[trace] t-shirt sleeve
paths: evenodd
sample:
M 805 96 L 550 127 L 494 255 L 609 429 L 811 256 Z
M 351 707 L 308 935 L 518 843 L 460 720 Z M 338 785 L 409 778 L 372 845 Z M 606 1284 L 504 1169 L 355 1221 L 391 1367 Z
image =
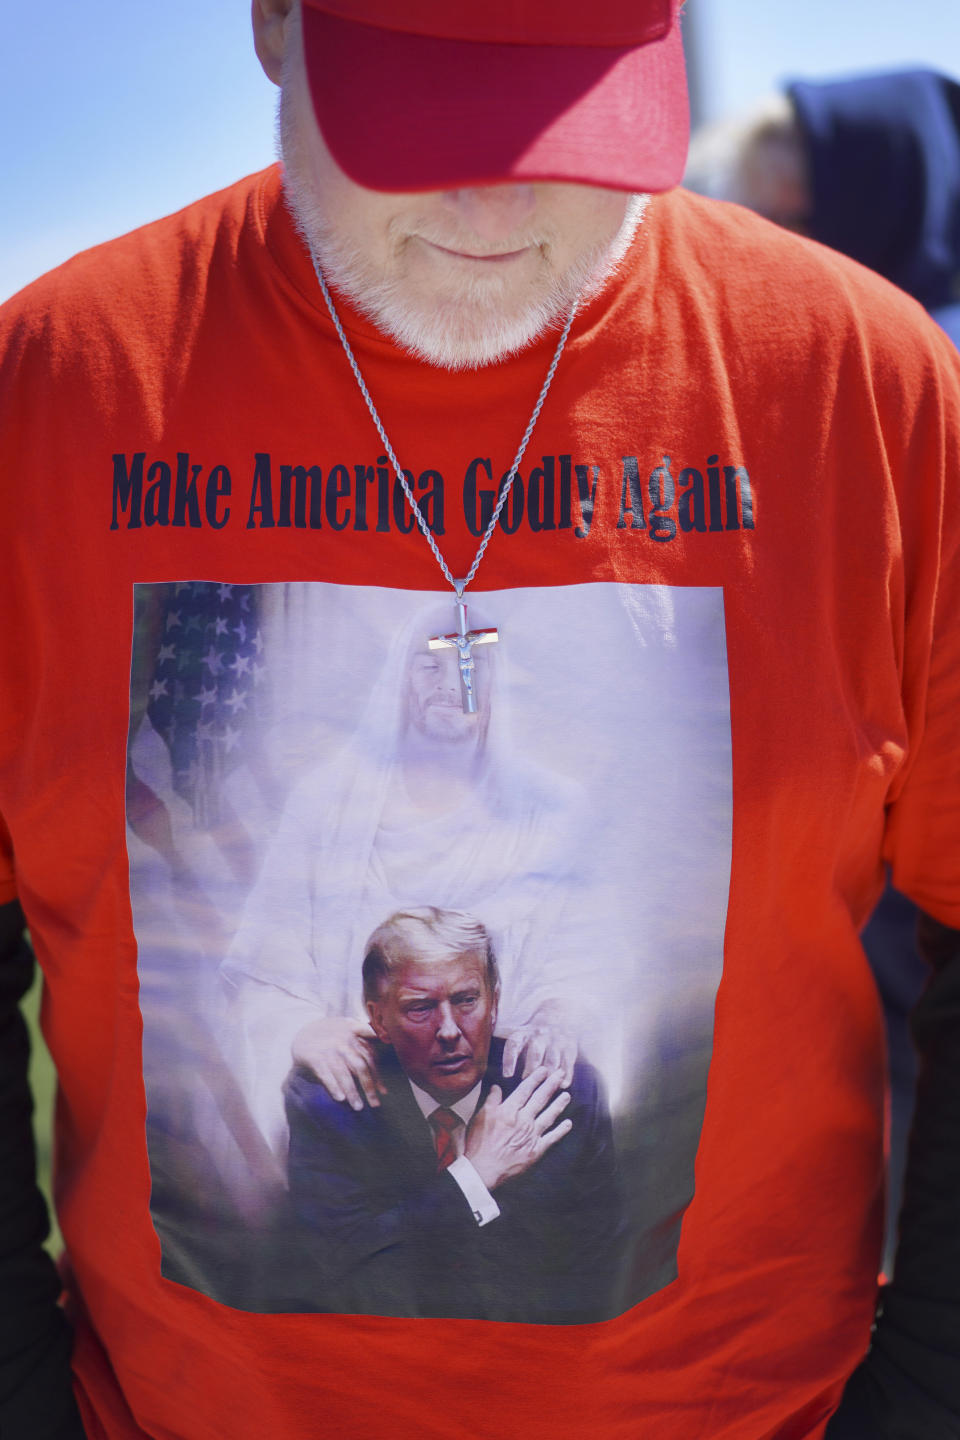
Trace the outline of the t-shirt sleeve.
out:
M 960 356 L 944 336 L 930 335 L 933 366 L 925 377 L 900 499 L 904 570 L 902 662 L 904 707 L 909 738 L 906 758 L 889 797 L 884 852 L 892 867 L 893 883 L 922 909 L 945 925 L 960 929 Z
M 8 828 L 0 814 L 0 905 L 8 903 L 17 898 L 17 890 L 13 859 L 13 849 Z

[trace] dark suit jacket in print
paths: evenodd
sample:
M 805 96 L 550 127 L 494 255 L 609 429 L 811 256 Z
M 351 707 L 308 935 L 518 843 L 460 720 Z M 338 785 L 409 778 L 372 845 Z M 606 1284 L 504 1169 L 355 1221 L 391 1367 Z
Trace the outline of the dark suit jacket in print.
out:
M 431 1130 L 390 1047 L 382 1046 L 377 1060 L 388 1091 L 379 1107 L 356 1112 L 335 1100 L 308 1072 L 295 1068 L 284 1086 L 290 1130 L 289 1177 L 299 1309 L 400 1316 L 442 1316 L 542 1323 L 579 1323 L 606 1319 L 622 1310 L 617 1298 L 624 1279 L 624 1230 L 609 1114 L 595 1070 L 583 1063 L 576 1064 L 566 1115 L 573 1129 L 524 1174 L 499 1186 L 495 1195 L 501 1216 L 481 1228 L 454 1178 L 438 1169 Z M 521 1077 L 502 1077 L 503 1040 L 494 1040 L 480 1103 L 495 1082 L 509 1096 Z

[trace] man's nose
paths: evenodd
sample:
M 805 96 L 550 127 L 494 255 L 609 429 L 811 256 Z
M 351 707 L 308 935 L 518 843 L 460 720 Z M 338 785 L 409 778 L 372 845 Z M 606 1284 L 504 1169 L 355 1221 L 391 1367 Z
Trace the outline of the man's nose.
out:
M 436 688 L 438 693 L 448 697 L 454 694 L 459 695 L 459 667 L 457 659 L 453 652 L 448 652 L 448 657 L 442 670 L 438 676 Z
M 451 1005 L 447 1002 L 439 1006 L 438 1018 L 437 1038 L 446 1043 L 452 1044 L 458 1040 L 460 1035 L 460 1029 Z
M 532 215 L 536 205 L 536 197 L 533 184 L 503 184 L 460 189 L 445 193 L 446 203 L 457 212 L 462 224 L 481 239 L 489 243 L 504 242 Z

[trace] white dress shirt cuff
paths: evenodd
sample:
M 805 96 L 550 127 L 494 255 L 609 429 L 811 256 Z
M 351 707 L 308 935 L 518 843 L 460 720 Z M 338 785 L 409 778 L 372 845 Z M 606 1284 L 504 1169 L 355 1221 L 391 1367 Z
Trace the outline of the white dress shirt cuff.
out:
M 478 1226 L 483 1226 L 500 1216 L 500 1209 L 493 1197 L 484 1184 L 475 1168 L 465 1155 L 454 1160 L 448 1168 L 447 1172 L 456 1182 L 468 1203 Z

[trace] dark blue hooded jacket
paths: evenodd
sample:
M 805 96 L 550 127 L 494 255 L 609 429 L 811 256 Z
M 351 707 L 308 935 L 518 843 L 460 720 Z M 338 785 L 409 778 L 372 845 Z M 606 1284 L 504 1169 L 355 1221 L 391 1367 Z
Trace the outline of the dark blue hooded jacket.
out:
M 960 84 L 931 70 L 912 70 L 823 83 L 795 82 L 787 87 L 806 142 L 813 200 L 812 237 L 860 261 L 915 296 L 960 346 Z

